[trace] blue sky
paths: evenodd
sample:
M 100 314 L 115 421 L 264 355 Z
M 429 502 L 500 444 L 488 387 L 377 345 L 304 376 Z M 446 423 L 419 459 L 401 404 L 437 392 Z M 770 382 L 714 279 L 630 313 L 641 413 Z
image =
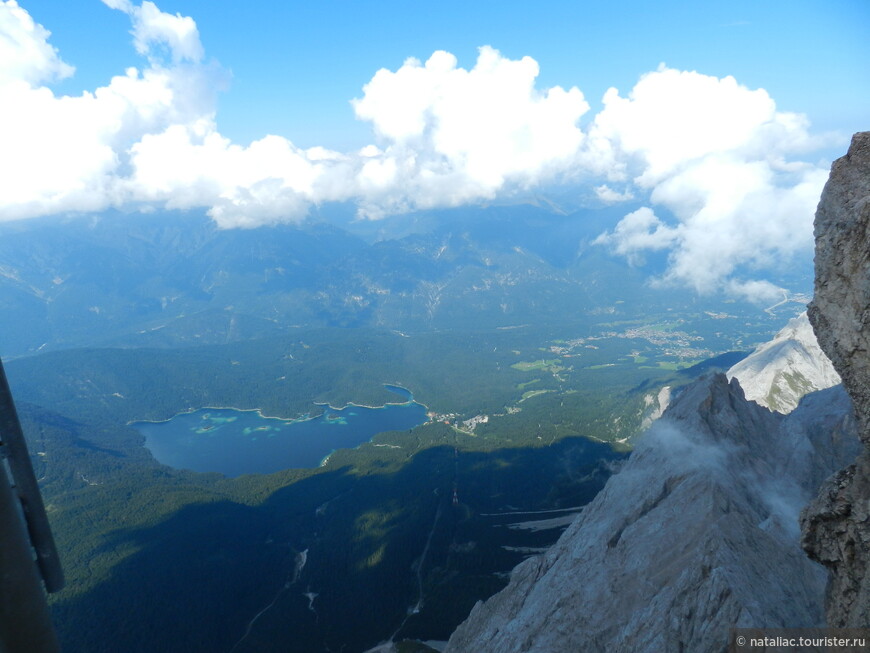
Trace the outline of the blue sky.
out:
M 766 88 L 781 109 L 806 113 L 817 128 L 848 133 L 867 128 L 870 115 L 870 4 L 865 0 L 797 0 L 702 2 L 599 1 L 593 2 L 440 1 L 436 3 L 336 1 L 293 2 L 204 0 L 166 0 L 157 4 L 163 11 L 190 16 L 196 21 L 206 53 L 233 75 L 228 90 L 220 96 L 218 121 L 222 132 L 238 142 L 249 142 L 268 133 L 282 134 L 304 148 L 319 145 L 345 150 L 370 142 L 370 128 L 356 121 L 350 103 L 378 68 L 397 69 L 408 56 L 424 60 L 436 50 L 451 51 L 466 68 L 474 64 L 478 46 L 490 45 L 512 59 L 531 55 L 540 65 L 539 86 L 579 86 L 595 109 L 609 85 L 625 90 L 660 63 L 717 76 L 731 75 L 749 88 Z M 52 33 L 51 41 L 77 70 L 75 76 L 55 88 L 75 93 L 102 85 L 126 66 L 141 65 L 141 59 L 131 47 L 127 17 L 95 0 L 23 0 L 20 4 Z
M 666 252 L 669 268 L 659 281 L 754 298 L 775 297 L 779 292 L 761 271 L 812 255 L 812 217 L 832 159 L 845 151 L 851 133 L 870 127 L 870 4 L 866 0 L 685 2 L 348 2 L 332 0 L 302 3 L 159 0 L 0 0 L 0 221 L 51 215 L 162 209 L 205 210 L 221 228 L 251 228 L 303 220 L 313 206 L 353 202 L 360 220 L 554 193 L 572 207 L 626 206 L 623 218 L 597 240 L 615 254 L 637 261 L 650 252 Z

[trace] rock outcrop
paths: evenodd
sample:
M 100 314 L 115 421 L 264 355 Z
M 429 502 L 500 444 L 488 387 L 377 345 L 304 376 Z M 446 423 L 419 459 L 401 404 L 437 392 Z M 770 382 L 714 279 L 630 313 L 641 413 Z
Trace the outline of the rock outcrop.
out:
M 796 408 L 800 399 L 808 393 L 834 386 L 840 383 L 840 378 L 830 360 L 820 348 L 806 312 L 791 320 L 772 340 L 760 346 L 750 355 L 729 369 L 725 374 L 729 379 L 737 378 L 747 398 L 780 413 L 788 413 Z
M 832 627 L 870 627 L 870 577 L 867 570 L 870 557 L 870 131 L 854 135 L 848 154 L 834 162 L 816 214 L 815 296 L 807 311 L 820 345 L 830 358 L 854 404 L 864 447 L 856 462 L 833 477 L 822 489 L 818 497 L 807 509 L 802 518 L 803 535 L 802 544 L 811 557 L 825 564 L 832 572 L 827 605 L 827 622 Z
M 723 651 L 731 627 L 806 627 L 822 623 L 826 572 L 804 555 L 799 546 L 798 513 L 832 471 L 853 459 L 861 445 L 855 436 L 849 401 L 840 386 L 808 396 L 794 412 L 785 417 L 745 400 L 739 384 L 720 374 L 699 380 L 681 392 L 642 439 L 627 462 L 547 553 L 525 561 L 513 571 L 508 587 L 484 603 L 479 603 L 451 638 L 446 651 L 457 653 L 494 651 Z

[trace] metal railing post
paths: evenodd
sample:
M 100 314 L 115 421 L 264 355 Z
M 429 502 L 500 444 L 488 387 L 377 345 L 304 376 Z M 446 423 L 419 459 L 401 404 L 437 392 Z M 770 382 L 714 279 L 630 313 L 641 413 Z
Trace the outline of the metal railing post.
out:
M 45 591 L 53 592 L 63 588 L 64 580 L 56 549 L 3 366 L 0 361 L 0 653 L 57 653 L 60 648 L 50 617 Z

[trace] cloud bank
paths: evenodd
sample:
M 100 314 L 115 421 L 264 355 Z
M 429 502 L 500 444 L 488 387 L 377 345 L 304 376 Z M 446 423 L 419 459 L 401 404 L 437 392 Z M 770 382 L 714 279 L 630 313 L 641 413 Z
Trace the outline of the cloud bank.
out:
M 827 176 L 827 169 L 788 158 L 820 148 L 822 141 L 811 136 L 805 116 L 777 111 L 773 100 L 763 89 L 749 90 L 731 77 L 719 78 L 662 67 L 643 76 L 626 98 L 613 89 L 606 91 L 603 108 L 588 130 L 589 150 L 597 153 L 598 170 L 612 179 L 626 181 L 648 194 L 650 204 L 664 209 L 676 219 L 668 225 L 647 207 L 626 215 L 613 231 L 603 235 L 597 241 L 632 259 L 647 250 L 670 249 L 669 267 L 662 281 L 686 284 L 701 292 L 714 291 L 726 280 L 730 291 L 752 298 L 767 299 L 775 287 L 737 281 L 731 277 L 738 268 L 758 269 L 782 263 L 811 246 L 813 214 Z
M 638 263 L 648 251 L 667 250 L 670 264 L 660 282 L 686 284 L 704 293 L 721 289 L 757 298 L 777 289 L 740 276 L 806 251 L 812 243 L 812 214 L 828 171 L 798 158 L 824 145 L 812 136 L 805 116 L 779 111 L 765 90 L 750 90 L 733 80 L 662 67 L 645 74 L 625 97 L 612 87 L 603 97 L 603 108 L 595 117 L 579 88 L 537 88 L 538 64 L 530 57 L 512 61 L 490 47 L 481 47 L 475 65 L 467 70 L 449 52 L 437 51 L 424 62 L 411 58 L 396 70 L 379 69 L 352 104 L 357 117 L 371 124 L 374 143 L 356 152 L 337 152 L 321 147 L 301 149 L 282 136 L 268 135 L 247 145 L 232 142 L 217 129 L 215 92 L 226 86 L 224 71 L 206 57 L 193 18 L 162 12 L 152 1 L 102 0 L 108 7 L 130 16 L 134 49 L 144 58 L 141 68 L 129 68 L 99 88 L 76 97 L 55 95 L 49 84 L 75 73 L 50 43 L 50 33 L 13 0 L 0 2 L 0 220 L 119 207 L 205 208 L 221 227 L 250 227 L 302 219 L 312 205 L 335 201 L 355 201 L 360 216 L 371 219 L 418 209 L 457 206 L 558 183 L 584 185 L 601 203 L 643 202 L 596 242 Z
M 569 168 L 585 137 L 576 123 L 590 108 L 579 89 L 554 87 L 541 92 L 534 88 L 539 66 L 530 56 L 513 62 L 489 47 L 482 47 L 476 64 L 470 71 L 458 67 L 454 55 L 438 50 L 424 64 L 409 58 L 397 72 L 381 69 L 363 89 L 364 97 L 352 101 L 357 117 L 371 122 L 376 135 L 385 146 L 363 170 L 365 209 L 370 214 L 424 207 L 453 206 L 470 201 L 492 198 L 506 187 L 528 188 Z

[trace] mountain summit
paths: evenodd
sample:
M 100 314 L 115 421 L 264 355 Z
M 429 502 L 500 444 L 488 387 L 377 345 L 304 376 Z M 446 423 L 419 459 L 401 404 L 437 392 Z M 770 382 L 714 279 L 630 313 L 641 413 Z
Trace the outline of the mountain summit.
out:
M 726 374 L 729 379 L 737 378 L 747 398 L 780 413 L 788 413 L 795 409 L 803 395 L 839 384 L 840 378 L 830 360 L 820 348 L 805 311 L 790 321 L 772 340 L 758 347 L 752 354 L 729 369 Z

